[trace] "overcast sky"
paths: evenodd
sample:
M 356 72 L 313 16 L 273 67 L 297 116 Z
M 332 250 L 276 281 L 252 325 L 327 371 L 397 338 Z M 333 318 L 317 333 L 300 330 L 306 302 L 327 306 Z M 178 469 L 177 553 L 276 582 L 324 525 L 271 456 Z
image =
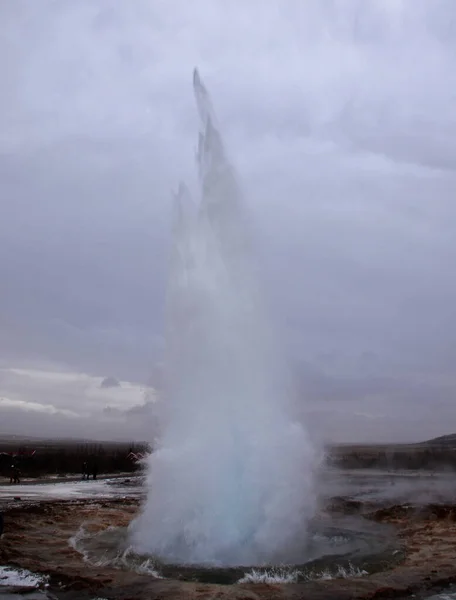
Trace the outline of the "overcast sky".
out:
M 302 416 L 323 439 L 367 441 L 413 440 L 456 431 L 456 282 L 453 274 L 456 255 L 456 4 L 455 0 L 133 0 L 0 0 L 0 432 L 144 436 L 145 385 L 154 384 L 162 352 L 163 303 L 170 228 L 171 192 L 182 177 L 192 180 L 197 120 L 191 86 L 192 68 L 198 66 L 215 104 L 229 153 L 239 172 L 254 226 L 265 294 L 283 348 L 293 369 Z M 120 387 L 99 387 L 108 375 L 119 379 Z

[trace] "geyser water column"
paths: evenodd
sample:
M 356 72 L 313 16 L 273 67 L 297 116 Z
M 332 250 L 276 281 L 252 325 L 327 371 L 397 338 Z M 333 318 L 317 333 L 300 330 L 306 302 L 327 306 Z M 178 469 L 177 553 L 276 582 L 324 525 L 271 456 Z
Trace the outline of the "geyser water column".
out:
M 166 377 L 163 430 L 159 446 L 150 457 L 146 501 L 140 515 L 130 526 L 131 542 L 137 551 L 152 554 L 167 562 L 200 564 L 245 565 L 303 561 L 307 522 L 315 510 L 312 480 L 313 454 L 304 429 L 292 419 L 284 373 L 265 318 L 256 284 L 247 223 L 244 217 L 242 197 L 233 167 L 228 161 L 206 89 L 195 71 L 194 90 L 201 123 L 197 159 L 201 189 L 199 204 L 193 204 L 186 186 L 181 185 L 176 196 L 176 216 L 168 292 Z

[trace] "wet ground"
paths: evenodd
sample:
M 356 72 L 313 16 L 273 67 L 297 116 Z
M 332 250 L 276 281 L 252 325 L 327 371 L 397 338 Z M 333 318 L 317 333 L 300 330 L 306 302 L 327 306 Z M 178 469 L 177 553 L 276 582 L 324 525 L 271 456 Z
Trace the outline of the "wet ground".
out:
M 22 597 L 32 600 L 41 597 L 68 599 L 121 598 L 251 598 L 321 598 L 334 599 L 395 597 L 412 598 L 456 598 L 456 589 L 451 590 L 451 584 L 456 582 L 456 476 L 452 473 L 429 474 L 417 472 L 346 471 L 328 470 L 320 476 L 321 510 L 316 521 L 316 538 L 328 549 L 333 539 L 333 550 L 307 564 L 270 568 L 245 567 L 217 572 L 159 564 L 144 557 L 136 556 L 128 547 L 125 536 L 126 527 L 136 513 L 143 494 L 140 478 L 110 478 L 98 481 L 76 481 L 0 487 L 0 506 L 5 515 L 5 534 L 0 544 L 0 589 L 0 598 L 21 597 L 8 595 L 23 587 Z
M 49 499 L 61 500 L 62 499 L 100 497 L 117 497 L 122 494 L 122 490 L 128 488 L 130 495 L 139 495 L 142 491 L 141 484 L 143 479 L 139 476 L 121 475 L 103 476 L 97 479 L 83 480 L 79 477 L 71 477 L 54 479 L 24 480 L 18 485 L 11 485 L 6 480 L 0 481 L 0 508 L 13 502 L 16 496 L 26 501 Z

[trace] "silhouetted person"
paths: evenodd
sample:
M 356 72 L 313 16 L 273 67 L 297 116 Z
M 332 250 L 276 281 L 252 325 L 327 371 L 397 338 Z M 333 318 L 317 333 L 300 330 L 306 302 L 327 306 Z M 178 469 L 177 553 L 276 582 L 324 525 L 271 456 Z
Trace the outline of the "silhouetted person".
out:
M 92 472 L 93 480 L 96 480 L 97 478 L 98 470 L 98 466 L 96 462 L 94 462 L 92 466 Z
M 89 479 L 89 470 L 87 462 L 84 462 L 82 468 L 82 470 L 83 480 L 88 479 Z
M 20 482 L 19 476 L 20 472 L 17 466 L 13 465 L 11 466 L 10 479 L 10 484 L 19 484 Z

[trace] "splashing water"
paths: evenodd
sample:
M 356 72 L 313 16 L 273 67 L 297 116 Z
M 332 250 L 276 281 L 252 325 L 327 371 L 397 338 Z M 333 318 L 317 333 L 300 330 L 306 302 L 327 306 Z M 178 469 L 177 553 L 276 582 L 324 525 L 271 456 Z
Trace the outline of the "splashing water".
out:
M 299 581 L 310 581 L 340 579 L 345 579 L 365 576 L 369 573 L 350 564 L 346 568 L 340 565 L 334 565 L 333 570 L 328 569 L 320 571 L 313 571 L 306 573 L 296 569 L 288 567 L 276 567 L 268 569 L 253 569 L 242 577 L 238 582 L 239 584 L 246 583 L 264 583 L 271 584 L 296 583 Z
M 154 554 L 166 562 L 223 565 L 252 565 L 302 561 L 306 535 L 306 524 L 314 509 L 312 477 L 313 453 L 303 428 L 292 420 L 284 378 L 261 305 L 261 295 L 256 285 L 247 223 L 243 213 L 242 197 L 233 167 L 228 161 L 206 89 L 195 70 L 194 90 L 201 123 L 197 159 L 201 191 L 199 206 L 193 206 L 188 188 L 181 184 L 177 194 L 173 252 L 168 289 L 167 382 L 164 403 L 164 427 L 160 445 L 150 457 L 147 500 L 140 515 L 130 526 L 131 542 L 137 551 Z

